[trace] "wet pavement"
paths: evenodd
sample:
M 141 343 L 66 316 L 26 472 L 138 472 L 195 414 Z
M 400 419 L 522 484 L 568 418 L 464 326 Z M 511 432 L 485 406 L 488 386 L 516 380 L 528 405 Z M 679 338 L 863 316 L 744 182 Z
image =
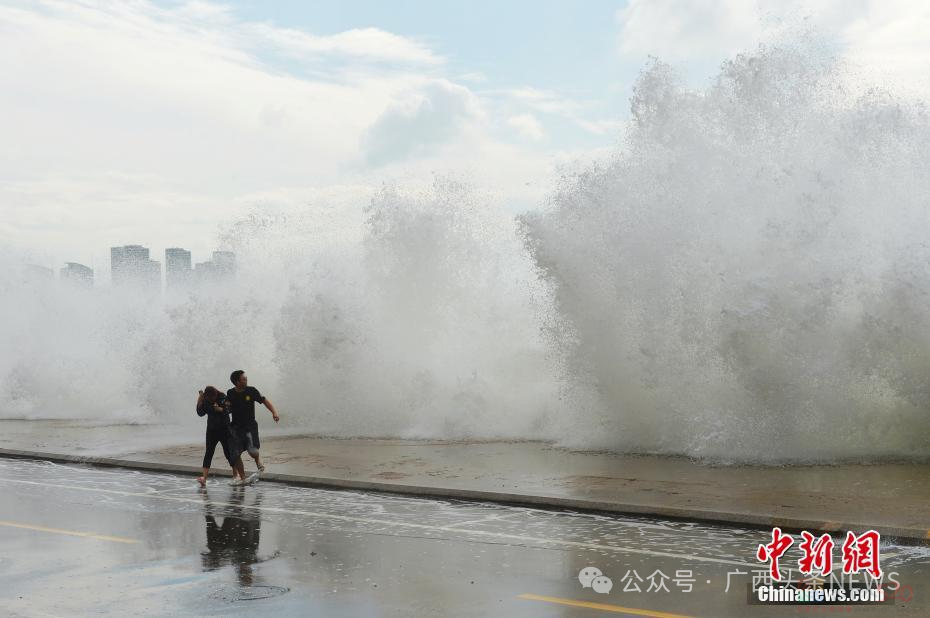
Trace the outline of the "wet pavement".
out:
M 132 615 L 423 616 L 589 616 L 606 615 L 781 616 L 812 613 L 810 608 L 748 606 L 747 582 L 764 567 L 753 558 L 758 544 L 771 540 L 767 531 L 639 517 L 619 517 L 357 492 L 314 489 L 264 482 L 236 489 L 217 479 L 201 491 L 191 477 L 0 458 L 0 582 L 0 614 L 16 616 Z M 930 611 L 930 549 L 883 541 L 881 560 L 885 573 L 903 585 L 896 606 L 856 607 L 845 613 L 858 616 L 927 615 Z M 612 579 L 613 589 L 604 594 L 580 585 L 578 573 L 593 566 Z
M 776 466 L 711 466 L 683 458 L 569 451 L 539 442 L 467 442 L 385 439 L 342 439 L 287 435 L 300 428 L 262 426 L 262 455 L 269 464 L 269 479 L 331 487 L 396 491 L 410 494 L 653 515 L 740 524 L 829 531 L 876 529 L 885 535 L 924 541 L 930 538 L 930 482 L 930 463 L 902 463 Z M 93 422 L 0 420 L 0 455 L 21 451 L 30 456 L 70 458 L 111 458 L 110 463 L 150 470 L 194 473 L 201 463 L 203 427 L 193 417 L 188 425 L 103 425 Z M 225 467 L 217 456 L 217 469 Z

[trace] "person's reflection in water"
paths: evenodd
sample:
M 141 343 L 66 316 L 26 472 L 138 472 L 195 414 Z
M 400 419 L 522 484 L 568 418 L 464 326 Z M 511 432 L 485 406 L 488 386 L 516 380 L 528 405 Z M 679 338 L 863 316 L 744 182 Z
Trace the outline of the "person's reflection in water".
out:
M 260 539 L 260 510 L 252 507 L 260 506 L 260 494 L 253 492 L 255 498 L 249 506 L 245 506 L 245 490 L 238 488 L 229 497 L 228 502 L 234 506 L 215 507 L 209 500 L 206 490 L 201 490 L 205 500 L 205 511 L 207 551 L 201 553 L 203 569 L 207 571 L 213 571 L 229 564 L 236 569 L 239 585 L 243 587 L 253 586 L 253 576 L 252 565 L 267 561 L 279 555 L 278 551 L 267 557 L 261 559 L 258 555 Z M 222 518 L 222 526 L 218 524 L 214 513 L 218 511 Z

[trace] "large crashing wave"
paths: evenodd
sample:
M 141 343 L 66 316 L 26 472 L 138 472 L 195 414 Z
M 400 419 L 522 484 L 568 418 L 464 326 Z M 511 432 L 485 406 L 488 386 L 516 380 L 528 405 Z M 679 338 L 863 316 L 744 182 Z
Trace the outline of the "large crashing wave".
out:
M 841 66 L 804 45 L 770 48 L 726 62 L 716 80 L 701 93 L 685 87 L 672 69 L 657 62 L 646 69 L 636 86 L 630 126 L 613 158 L 562 180 L 544 208 L 515 220 L 479 193 L 456 180 L 440 179 L 423 191 L 384 188 L 367 207 L 327 204 L 248 218 L 231 227 L 222 241 L 240 256 L 236 284 L 168 295 L 160 302 L 105 286 L 92 291 L 16 279 L 10 256 L 0 260 L 0 418 L 100 418 L 108 422 L 192 419 L 195 392 L 209 382 L 224 388 L 230 370 L 242 367 L 274 399 L 290 426 L 316 434 L 462 439 L 546 439 L 577 448 L 660 453 L 754 462 L 925 457 L 930 448 L 930 175 L 926 174 L 930 123 L 924 108 L 880 91 L 854 92 Z
M 101 419 L 110 422 L 174 422 L 192 419 L 196 391 L 208 383 L 226 389 L 231 370 L 245 368 L 253 383 L 272 397 L 290 427 L 325 435 L 476 439 L 551 439 L 558 400 L 555 364 L 539 325 L 549 297 L 517 232 L 517 222 L 466 184 L 441 177 L 423 191 L 383 188 L 366 207 L 309 207 L 282 211 L 261 209 L 231 227 L 221 240 L 236 251 L 241 266 L 234 284 L 199 287 L 187 293 L 168 293 L 160 301 L 134 291 L 106 287 L 85 291 L 54 281 L 19 282 L 9 275 L 0 281 L 5 291 L 0 328 L 0 417 Z
M 311 430 L 336 435 L 401 436 L 445 438 L 550 438 L 557 399 L 556 372 L 539 325 L 547 303 L 546 288 L 535 278 L 533 262 L 522 249 L 513 218 L 497 211 L 464 184 L 439 178 L 429 190 L 414 192 L 384 188 L 365 211 L 364 234 L 355 242 L 313 250 L 314 236 L 300 238 L 295 254 L 307 249 L 315 254 L 287 291 L 274 330 L 282 390 L 300 407 Z
M 656 61 L 642 75 L 635 88 L 630 128 L 613 160 L 564 181 L 544 211 L 524 217 L 528 243 L 544 276 L 555 285 L 559 319 L 549 329 L 567 362 L 566 390 L 579 421 L 567 442 L 578 446 L 751 461 L 810 460 L 924 456 L 930 441 L 930 122 L 923 104 L 908 104 L 882 91 L 852 92 L 842 66 L 802 44 L 741 55 L 724 64 L 717 79 L 701 93 L 688 90 L 671 68 Z

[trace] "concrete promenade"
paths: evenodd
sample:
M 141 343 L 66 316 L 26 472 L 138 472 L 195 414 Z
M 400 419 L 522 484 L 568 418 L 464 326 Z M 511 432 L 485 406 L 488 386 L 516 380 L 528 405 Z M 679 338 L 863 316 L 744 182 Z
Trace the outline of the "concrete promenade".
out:
M 930 540 L 930 464 L 829 465 L 782 467 L 705 465 L 682 458 L 575 452 L 536 442 L 463 442 L 319 438 L 282 435 L 263 431 L 262 450 L 267 467 L 266 480 L 325 487 L 385 491 L 407 494 L 631 514 L 646 514 L 695 520 L 814 531 L 877 530 L 886 536 L 915 541 Z M 0 456 L 31 457 L 179 473 L 198 473 L 204 449 L 200 443 L 157 448 L 149 445 L 167 442 L 168 436 L 189 435 L 174 428 L 131 425 L 107 427 L 60 422 L 0 421 Z M 213 468 L 221 474 L 229 472 L 218 448 Z M 255 469 L 250 460 L 246 470 Z

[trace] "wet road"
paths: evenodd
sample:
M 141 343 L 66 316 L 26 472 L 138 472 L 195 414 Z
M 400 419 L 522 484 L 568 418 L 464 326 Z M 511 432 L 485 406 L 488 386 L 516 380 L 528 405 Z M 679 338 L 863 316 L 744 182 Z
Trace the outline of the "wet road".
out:
M 594 616 L 602 615 L 781 616 L 812 613 L 811 608 L 747 606 L 747 581 L 763 566 L 753 560 L 757 544 L 771 540 L 765 531 L 639 518 L 623 518 L 513 507 L 310 489 L 267 483 L 236 489 L 217 479 L 203 491 L 188 477 L 0 458 L 0 614 L 18 616 L 128 615 L 423 616 Z M 927 615 L 930 610 L 930 549 L 902 546 L 883 540 L 882 564 L 913 598 L 892 607 L 853 608 L 847 616 Z M 606 594 L 582 586 L 577 575 L 585 567 L 595 567 L 612 580 L 613 588 Z

